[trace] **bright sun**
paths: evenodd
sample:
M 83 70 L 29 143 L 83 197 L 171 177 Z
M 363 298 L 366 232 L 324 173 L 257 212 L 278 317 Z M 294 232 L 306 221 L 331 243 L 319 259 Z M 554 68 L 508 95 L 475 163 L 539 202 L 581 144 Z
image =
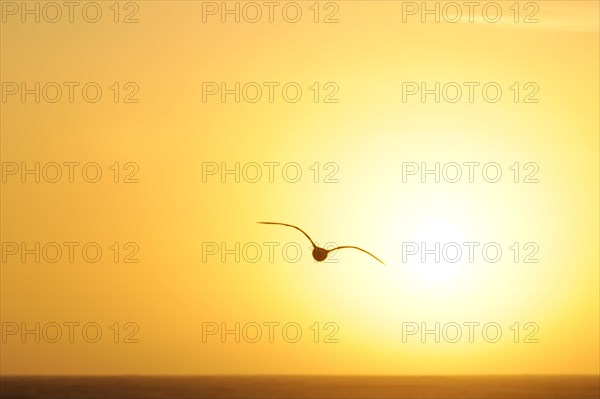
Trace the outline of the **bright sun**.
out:
M 469 241 L 459 225 L 443 219 L 424 221 L 411 236 L 412 242 L 403 244 L 402 258 L 403 264 L 411 270 L 416 289 L 426 290 L 435 295 L 443 295 L 469 284 L 469 273 L 465 266 L 468 264 L 468 250 L 463 243 Z

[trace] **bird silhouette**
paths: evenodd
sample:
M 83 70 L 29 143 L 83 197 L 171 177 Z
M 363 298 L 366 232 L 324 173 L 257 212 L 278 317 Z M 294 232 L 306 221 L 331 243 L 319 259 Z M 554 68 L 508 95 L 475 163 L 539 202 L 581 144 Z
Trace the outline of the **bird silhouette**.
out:
M 365 253 L 369 255 L 384 265 L 386 264 L 378 258 L 376 256 L 365 250 L 355 246 L 341 246 L 330 249 L 329 250 L 321 247 L 318 247 L 313 241 L 308 234 L 298 227 L 293 225 L 283 223 L 273 222 L 256 222 L 260 224 L 279 225 L 290 227 L 298 230 L 304 234 L 309 240 L 313 246 L 312 256 L 317 262 L 321 262 L 325 260 L 330 252 L 340 249 L 349 248 L 356 249 Z

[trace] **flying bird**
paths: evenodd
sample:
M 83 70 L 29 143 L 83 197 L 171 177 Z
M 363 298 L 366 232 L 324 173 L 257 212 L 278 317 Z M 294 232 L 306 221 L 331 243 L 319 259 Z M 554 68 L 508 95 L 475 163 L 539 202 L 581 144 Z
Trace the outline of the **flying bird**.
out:
M 384 265 L 386 264 L 378 258 L 376 256 L 365 250 L 355 246 L 341 246 L 330 249 L 329 250 L 324 248 L 318 247 L 313 241 L 308 234 L 298 227 L 293 225 L 283 223 L 271 222 L 256 222 L 260 224 L 280 225 L 284 226 L 291 227 L 298 230 L 304 234 L 309 240 L 313 246 L 312 256 L 317 262 L 321 262 L 325 260 L 330 252 L 340 249 L 348 248 L 355 249 L 363 252 L 369 255 Z

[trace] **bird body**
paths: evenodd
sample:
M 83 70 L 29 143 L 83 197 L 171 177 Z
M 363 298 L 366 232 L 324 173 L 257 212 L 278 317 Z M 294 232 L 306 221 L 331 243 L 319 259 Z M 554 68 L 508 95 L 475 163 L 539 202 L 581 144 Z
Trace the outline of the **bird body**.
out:
M 288 224 L 275 222 L 258 222 L 256 223 L 263 224 L 280 225 L 290 227 L 298 230 L 306 236 L 313 246 L 312 256 L 317 262 L 321 262 L 325 260 L 330 252 L 340 249 L 348 248 L 352 249 L 356 249 L 365 253 L 369 255 L 381 263 L 385 265 L 386 264 L 374 255 L 367 251 L 361 248 L 354 246 L 341 246 L 330 249 L 329 250 L 321 247 L 318 247 L 306 232 L 296 226 Z

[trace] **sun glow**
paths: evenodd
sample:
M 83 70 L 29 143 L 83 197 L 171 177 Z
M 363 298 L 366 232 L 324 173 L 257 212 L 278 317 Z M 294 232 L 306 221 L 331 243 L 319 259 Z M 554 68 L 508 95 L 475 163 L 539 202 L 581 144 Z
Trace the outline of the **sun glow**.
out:
M 509 7 L 521 2 L 499 1 L 509 19 L 498 23 L 422 23 L 418 15 L 402 24 L 402 1 L 297 2 L 306 10 L 300 23 L 258 21 L 222 23 L 218 15 L 202 23 L 202 1 L 139 1 L 139 23 L 115 24 L 108 9 L 100 23 L 21 23 L 19 15 L 8 15 L 0 36 L 2 81 L 19 88 L 54 82 L 96 82 L 106 88 L 99 103 L 80 101 L 51 103 L 22 92 L 1 103 L 2 163 L 99 163 L 105 170 L 100 182 L 43 182 L 21 183 L 19 173 L 8 175 L 1 191 L 1 240 L 34 247 L 36 242 L 100 242 L 105 253 L 99 262 L 69 261 L 67 251 L 58 263 L 23 261 L 16 253 L 0 266 L 1 321 L 32 323 L 99 322 L 106 333 L 102 342 L 20 343 L 16 333 L 0 351 L 2 373 L 261 374 L 597 373 L 599 345 L 598 172 L 598 2 L 540 1 L 537 24 L 513 23 Z M 498 322 L 506 332 L 504 342 L 461 345 L 401 341 L 404 322 Z M 304 331 L 300 342 L 275 341 L 222 343 L 218 334 L 203 342 L 202 323 L 298 323 Z M 451 102 L 415 95 L 403 101 L 403 82 L 418 87 L 478 81 L 476 100 Z M 480 162 L 470 183 L 465 166 L 460 181 L 435 180 L 433 174 L 403 176 L 403 163 L 422 165 Z M 330 254 L 324 263 L 312 260 L 309 240 L 293 228 L 256 224 L 260 220 L 297 224 L 320 246 L 358 245 L 381 259 L 385 265 L 358 250 L 344 249 Z M 537 322 L 540 342 L 533 345 L 512 342 L 509 326 Z M 257 103 L 230 91 L 256 82 L 277 82 L 272 103 L 266 89 Z M 132 321 L 139 325 L 138 344 L 114 343 L 109 326 Z M 111 165 L 138 164 L 137 183 L 114 182 Z M 338 23 L 314 23 L 312 11 L 318 5 L 339 8 Z M 481 87 L 494 81 L 505 91 L 499 102 L 483 101 Z M 534 83 L 537 102 L 514 101 L 514 88 Z M 482 164 L 495 162 L 502 168 L 502 180 L 488 183 L 482 176 Z M 119 95 L 129 96 L 129 82 L 136 82 L 138 103 L 115 102 L 112 87 L 123 87 Z M 303 97 L 294 103 L 282 99 L 282 88 L 292 82 L 303 88 Z M 325 323 L 337 323 L 337 344 L 323 344 Z M 113 262 L 116 247 L 120 260 L 131 254 L 130 242 L 137 244 L 136 263 Z M 228 89 L 203 101 L 203 83 Z M 524 182 L 529 162 L 538 164 L 537 183 Z M 204 164 L 218 165 L 220 172 L 203 177 Z M 261 165 L 259 181 L 248 181 L 255 177 L 253 165 Z M 314 323 L 319 324 L 319 342 L 314 341 Z M 521 167 L 516 183 L 513 165 Z M 274 165 L 273 182 L 266 164 Z

